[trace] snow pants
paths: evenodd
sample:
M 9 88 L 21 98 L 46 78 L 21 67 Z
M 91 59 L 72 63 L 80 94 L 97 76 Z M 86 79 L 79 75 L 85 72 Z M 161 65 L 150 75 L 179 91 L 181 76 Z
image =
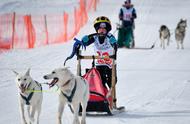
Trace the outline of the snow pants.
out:
M 132 26 L 128 26 L 130 27 L 119 28 L 118 35 L 118 39 L 117 44 L 118 42 L 118 47 L 125 47 L 129 48 L 134 47 L 134 43 L 133 39 L 134 41 L 133 31 L 133 27 Z
M 110 89 L 111 87 L 111 83 L 112 77 L 111 79 L 112 75 L 112 69 L 108 68 L 110 67 L 104 66 L 96 66 L 96 68 L 99 72 L 102 80 L 103 86 L 106 87 L 106 83 Z

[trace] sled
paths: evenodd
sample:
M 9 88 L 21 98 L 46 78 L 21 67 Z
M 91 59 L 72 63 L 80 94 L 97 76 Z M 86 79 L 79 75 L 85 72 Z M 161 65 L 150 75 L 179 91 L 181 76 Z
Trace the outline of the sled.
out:
M 118 28 L 118 43 L 117 41 L 118 45 L 119 48 L 123 47 L 130 48 L 134 48 L 135 46 L 134 38 L 133 33 L 133 29 L 134 31 L 133 26 L 130 26 L 126 28 Z
M 96 68 L 93 66 L 95 65 L 94 62 L 95 59 L 100 59 L 100 57 L 98 56 L 83 56 L 79 53 L 82 53 L 79 51 L 77 55 L 78 64 L 77 65 L 77 75 L 78 75 L 82 76 L 81 72 L 81 60 L 84 59 L 88 60 L 91 59 L 93 60 L 93 65 L 91 69 L 87 70 L 87 71 L 83 76 L 89 83 L 90 95 L 89 102 L 88 100 L 87 110 L 86 108 L 87 115 L 95 115 L 99 114 L 108 115 L 112 115 L 120 113 L 126 110 L 124 106 L 118 107 L 117 108 L 116 101 L 116 90 L 115 86 L 116 82 L 116 65 L 115 60 L 113 56 L 108 56 L 113 59 L 112 70 L 112 76 L 111 87 L 109 90 L 103 86 L 100 74 Z M 81 113 L 81 108 L 80 111 Z M 108 95 L 109 94 L 111 95 Z

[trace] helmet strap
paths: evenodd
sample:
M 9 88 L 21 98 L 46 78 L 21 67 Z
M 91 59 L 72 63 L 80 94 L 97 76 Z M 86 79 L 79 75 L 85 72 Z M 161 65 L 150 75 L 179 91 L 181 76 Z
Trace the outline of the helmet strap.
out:
M 106 37 L 106 35 L 104 34 L 98 34 L 98 37 L 100 44 L 103 44 Z

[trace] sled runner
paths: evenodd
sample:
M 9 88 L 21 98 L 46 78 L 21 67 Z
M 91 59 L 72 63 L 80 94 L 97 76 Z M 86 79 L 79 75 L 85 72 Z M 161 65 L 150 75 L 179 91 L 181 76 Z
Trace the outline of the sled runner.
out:
M 102 85 L 104 80 L 102 80 L 99 72 L 94 66 L 94 60 L 101 58 L 98 56 L 82 56 L 79 51 L 77 55 L 78 62 L 77 69 L 77 74 L 81 76 L 81 60 L 84 59 L 92 59 L 93 61 L 93 67 L 87 71 L 85 75 L 83 77 L 89 82 L 90 96 L 87 107 L 87 114 L 104 114 L 111 115 L 123 112 L 125 109 L 125 107 L 117 107 L 116 102 L 116 92 L 115 88 L 116 80 L 116 67 L 115 60 L 113 56 L 111 56 L 109 57 L 113 59 L 111 84 L 111 88 L 109 89 Z
M 114 33 L 117 31 L 118 31 L 118 42 L 117 40 L 118 46 L 119 48 L 126 47 L 124 48 L 139 50 L 150 50 L 154 48 L 155 46 L 155 42 L 149 47 L 136 47 L 135 45 L 134 34 L 133 30 L 134 32 L 134 26 L 123 27 L 118 23 L 116 23 L 117 27 L 117 28 Z
M 128 48 L 131 50 L 152 50 L 155 46 L 155 41 L 151 46 L 147 47 L 138 47 Z

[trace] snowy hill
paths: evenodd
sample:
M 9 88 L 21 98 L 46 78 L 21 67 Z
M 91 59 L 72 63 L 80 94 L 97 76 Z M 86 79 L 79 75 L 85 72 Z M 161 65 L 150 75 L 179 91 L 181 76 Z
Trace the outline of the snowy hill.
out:
M 118 79 L 117 88 L 118 105 L 126 106 L 126 112 L 110 117 L 107 116 L 87 117 L 87 124 L 107 123 L 112 124 L 189 124 L 190 120 L 190 41 L 189 28 L 187 28 L 186 36 L 184 42 L 185 50 L 177 50 L 174 34 L 171 36 L 172 43 L 163 51 L 159 46 L 159 36 L 158 32 L 160 25 L 164 24 L 168 26 L 173 34 L 179 18 L 186 18 L 188 27 L 189 27 L 189 10 L 190 0 L 156 0 L 133 0 L 138 16 L 136 21 L 135 38 L 137 47 L 149 47 L 156 41 L 156 47 L 151 50 L 137 50 L 119 49 L 118 53 L 117 66 Z M 71 52 L 73 41 L 67 43 L 52 45 L 28 50 L 22 49 L 17 49 L 1 54 L 0 55 L 0 94 L 1 98 L 0 107 L 0 124 L 20 124 L 20 118 L 18 104 L 16 83 L 15 85 L 14 81 L 15 76 L 11 69 L 24 73 L 30 66 L 32 78 L 40 82 L 45 82 L 42 76 L 55 68 L 63 65 L 64 60 Z M 118 13 L 120 8 L 123 3 L 123 0 L 100 0 L 100 3 L 96 12 L 90 14 L 88 24 L 84 26 L 76 37 L 80 39 L 84 34 L 94 32 L 93 25 L 93 20 L 100 15 L 105 15 L 109 17 L 112 22 L 113 28 L 112 33 L 114 32 L 118 18 Z M 42 108 L 42 113 L 40 119 L 40 124 L 55 124 L 55 120 L 58 103 L 57 93 L 53 91 L 51 92 L 45 92 Z M 62 118 L 64 124 L 72 124 L 72 115 L 69 109 L 67 107 Z M 56 0 L 52 1 L 50 6 L 58 6 L 50 9 L 54 12 L 59 12 L 55 9 L 60 8 L 59 4 L 64 5 L 64 1 Z M 14 8 L 10 8 L 5 0 L 0 5 L 0 10 L 11 12 Z M 68 61 L 67 65 L 70 66 L 72 71 L 76 73 L 76 56 L 72 60 Z M 25 13 L 24 6 L 28 1 L 22 2 L 25 0 L 17 0 L 17 5 L 21 3 L 21 8 L 16 11 Z M 90 65 L 90 61 L 82 61 L 83 66 Z M 49 12 L 48 5 L 46 9 L 41 2 L 40 4 L 45 11 Z M 35 2 L 39 3 L 39 1 L 34 0 L 30 0 L 33 6 Z M 89 54 L 92 51 L 91 46 L 87 49 Z M 47 86 L 43 85 L 44 90 L 49 90 Z M 35 12 L 35 8 L 27 12 Z M 45 0 L 47 6 L 48 0 Z M 14 3 L 14 1 L 10 0 L 11 2 Z M 117 37 L 116 32 L 115 35 Z

